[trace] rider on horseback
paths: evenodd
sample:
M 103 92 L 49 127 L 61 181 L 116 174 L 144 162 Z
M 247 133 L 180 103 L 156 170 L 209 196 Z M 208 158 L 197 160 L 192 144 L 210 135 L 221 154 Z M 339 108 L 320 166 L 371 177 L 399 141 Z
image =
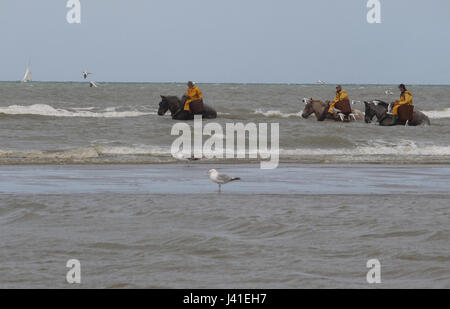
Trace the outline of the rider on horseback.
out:
M 336 96 L 334 100 L 330 103 L 330 106 L 328 111 L 330 114 L 334 114 L 335 112 L 335 107 L 337 103 L 347 101 L 349 102 L 350 100 L 345 90 L 343 90 L 341 85 L 338 85 L 336 88 Z
M 334 117 L 336 116 L 337 112 L 341 112 L 347 116 L 351 113 L 350 99 L 345 90 L 343 90 L 341 85 L 336 86 L 336 96 L 334 100 L 330 102 L 329 107 L 329 108 L 325 110 L 323 116 L 318 120 L 323 120 L 329 115 L 333 116 Z M 345 111 L 339 109 L 336 105 L 337 104 L 340 108 L 345 107 Z
M 202 114 L 203 110 L 203 95 L 200 89 L 191 81 L 189 81 L 188 84 L 188 88 L 186 93 L 184 97 L 185 101 L 184 106 L 184 111 L 187 112 L 194 114 Z
M 399 90 L 401 91 L 400 100 L 396 100 L 393 107 L 392 112 L 396 119 L 398 119 L 399 114 L 398 112 L 399 108 L 403 105 L 409 105 L 413 106 L 413 97 L 411 93 L 407 90 L 404 84 L 400 84 L 402 85 L 399 85 Z

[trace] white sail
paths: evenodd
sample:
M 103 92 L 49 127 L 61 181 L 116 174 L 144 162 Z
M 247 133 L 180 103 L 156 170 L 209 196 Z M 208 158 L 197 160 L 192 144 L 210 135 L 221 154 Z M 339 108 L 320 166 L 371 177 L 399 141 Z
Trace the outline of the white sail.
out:
M 32 81 L 32 76 L 31 69 L 30 65 L 28 65 L 25 75 L 22 81 L 23 82 L 25 83 L 28 82 Z

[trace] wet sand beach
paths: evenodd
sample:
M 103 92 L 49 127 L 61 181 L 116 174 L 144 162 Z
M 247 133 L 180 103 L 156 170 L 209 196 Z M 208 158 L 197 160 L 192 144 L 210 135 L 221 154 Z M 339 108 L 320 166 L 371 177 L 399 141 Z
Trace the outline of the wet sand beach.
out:
M 448 209 L 450 165 L 405 166 L 379 165 L 284 165 L 273 171 L 261 171 L 257 165 L 171 164 L 167 165 L 53 166 L 4 166 L 0 168 L 0 196 L 1 246 L 0 287 L 67 288 L 65 263 L 70 259 L 81 260 L 83 288 L 368 288 L 366 263 L 370 259 L 379 259 L 382 265 L 382 288 L 450 288 L 450 270 L 448 246 L 450 213 Z M 243 181 L 225 185 L 222 194 L 217 193 L 217 185 L 209 181 L 206 170 L 218 166 L 222 172 L 241 177 Z

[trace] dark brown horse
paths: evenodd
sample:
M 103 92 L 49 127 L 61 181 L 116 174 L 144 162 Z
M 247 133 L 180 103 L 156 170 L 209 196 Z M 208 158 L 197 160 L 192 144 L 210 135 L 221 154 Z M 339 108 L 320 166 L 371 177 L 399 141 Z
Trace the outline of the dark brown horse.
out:
M 414 111 L 413 114 L 412 120 L 407 122 L 403 121 L 399 121 L 394 118 L 393 115 L 388 113 L 389 109 L 391 105 L 387 103 L 380 100 L 372 100 L 374 101 L 365 102 L 365 122 L 370 124 L 372 120 L 375 116 L 379 124 L 382 126 L 407 125 L 412 126 L 427 125 L 431 125 L 430 119 L 423 113 L 419 111 Z
M 186 99 L 184 96 L 182 100 L 175 96 L 161 96 L 162 101 L 159 104 L 158 115 L 162 116 L 166 114 L 169 109 L 171 113 L 172 119 L 177 120 L 193 120 L 196 114 L 201 115 L 207 119 L 213 119 L 217 118 L 217 114 L 216 110 L 209 106 L 203 103 L 203 108 L 195 113 L 190 112 L 188 111 L 184 111 L 184 103 Z

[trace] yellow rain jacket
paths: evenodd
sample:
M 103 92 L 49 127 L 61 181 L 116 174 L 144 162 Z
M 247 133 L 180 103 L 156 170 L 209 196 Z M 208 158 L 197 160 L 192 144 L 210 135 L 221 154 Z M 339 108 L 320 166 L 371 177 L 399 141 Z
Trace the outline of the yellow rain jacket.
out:
M 337 92 L 335 99 L 330 104 L 329 112 L 330 114 L 334 114 L 333 109 L 335 106 L 335 104 L 341 101 L 346 99 L 349 100 L 349 96 L 347 94 L 345 90 L 341 90 L 338 94 Z
M 413 98 L 412 94 L 408 91 L 406 91 L 401 94 L 400 98 L 401 99 L 396 101 L 394 106 L 392 112 L 393 115 L 398 116 L 398 110 L 401 105 L 406 105 L 404 104 L 413 105 Z
M 188 88 L 188 89 L 185 95 L 188 97 L 191 97 L 185 102 L 184 109 L 185 111 L 189 111 L 190 109 L 190 104 L 191 102 L 203 99 L 203 96 L 201 90 L 196 86 L 191 87 L 193 88 Z

